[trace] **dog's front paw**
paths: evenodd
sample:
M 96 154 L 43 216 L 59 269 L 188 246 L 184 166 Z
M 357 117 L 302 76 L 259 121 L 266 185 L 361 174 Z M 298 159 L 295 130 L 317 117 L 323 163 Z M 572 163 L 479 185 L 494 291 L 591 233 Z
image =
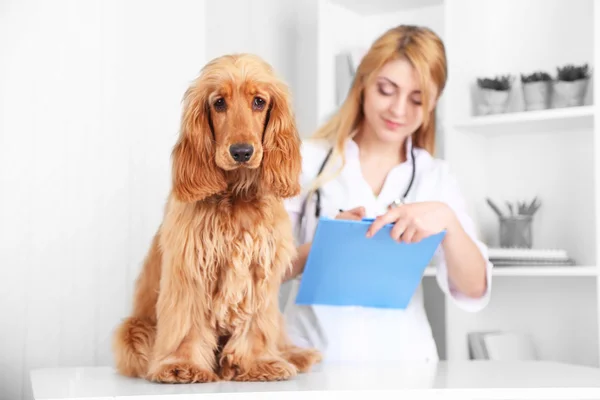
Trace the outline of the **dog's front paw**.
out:
M 295 347 L 291 347 L 282 352 L 282 356 L 291 363 L 297 368 L 299 372 L 303 373 L 309 371 L 313 365 L 318 363 L 322 361 L 322 355 L 317 349 Z
M 252 363 L 247 370 L 240 370 L 232 379 L 236 381 L 278 381 L 287 380 L 297 375 L 298 372 L 296 367 L 292 364 L 283 359 L 270 359 L 266 360 L 257 360 Z
M 234 356 L 231 354 L 226 354 L 228 355 L 223 355 L 220 361 L 220 370 L 219 374 L 221 379 L 229 381 L 234 379 L 233 378 L 241 373 L 241 369 L 239 365 L 235 360 Z
M 191 363 L 180 362 L 161 365 L 154 372 L 149 375 L 149 380 L 162 383 L 201 383 L 214 382 L 218 381 L 218 376 L 212 371 L 201 368 Z

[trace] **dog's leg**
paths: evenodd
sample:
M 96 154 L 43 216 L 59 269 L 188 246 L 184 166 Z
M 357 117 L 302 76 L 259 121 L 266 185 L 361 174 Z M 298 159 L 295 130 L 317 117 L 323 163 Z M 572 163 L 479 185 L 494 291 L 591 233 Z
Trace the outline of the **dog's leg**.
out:
M 134 300 L 133 315 L 122 322 L 116 330 L 113 339 L 113 350 L 117 369 L 122 375 L 133 377 L 146 377 L 150 356 L 156 333 L 156 318 L 155 320 L 157 294 L 159 286 L 162 254 L 158 244 L 160 237 L 156 234 L 144 262 L 143 268 L 137 281 Z
M 252 286 L 242 303 L 250 304 L 247 315 L 243 314 L 231 324 L 234 328 L 229 341 L 223 349 L 220 361 L 222 379 L 244 381 L 263 381 L 286 380 L 296 375 L 300 371 L 308 371 L 312 365 L 321 359 L 320 353 L 313 349 L 302 349 L 292 345 L 287 336 L 279 307 L 279 290 L 282 277 L 294 258 L 296 252 L 284 209 L 280 207 L 281 216 L 277 218 L 281 225 L 276 227 L 274 236 L 263 245 L 256 245 L 257 250 L 254 256 L 254 262 L 248 259 L 248 254 L 232 256 L 232 270 L 247 271 L 251 273 Z M 275 244 L 270 240 L 275 237 Z M 273 258 L 266 258 L 271 253 Z M 249 267 L 244 267 L 249 263 Z
M 149 320 L 144 318 L 131 317 L 122 322 L 116 331 L 113 342 L 113 347 L 117 369 L 121 374 L 131 377 L 145 377 L 147 372 L 148 363 L 155 337 L 155 326 Z
M 231 337 L 223 349 L 220 359 L 221 377 L 226 380 L 247 381 L 273 381 L 289 379 L 297 374 L 297 368 L 281 356 L 277 348 L 277 302 L 252 316 L 250 320 L 241 323 L 233 333 Z
M 279 277 L 279 280 L 273 283 L 276 290 L 272 295 L 272 301 L 278 302 L 280 285 L 281 280 L 297 255 L 297 250 L 295 246 L 292 231 L 287 213 L 279 202 L 275 207 L 281 215 L 277 219 L 282 225 L 278 226 L 277 231 L 280 233 L 277 235 L 278 241 L 271 269 L 272 273 L 275 277 Z M 302 348 L 294 345 L 288 335 L 284 318 L 278 308 L 273 318 L 276 318 L 278 335 L 277 340 L 277 347 L 280 352 L 282 357 L 295 366 L 300 373 L 308 372 L 313 365 L 322 361 L 322 355 L 316 348 Z
M 202 330 L 193 328 L 189 331 L 177 349 L 166 357 L 162 357 L 162 361 L 152 365 L 148 377 L 152 381 L 167 383 L 183 383 L 206 382 L 213 382 L 218 380 L 218 376 L 214 373 L 214 350 L 216 347 L 216 341 L 210 330 Z
M 276 313 L 277 327 L 278 334 L 277 341 L 277 347 L 283 358 L 294 365 L 300 373 L 308 372 L 314 364 L 321 362 L 322 356 L 318 350 L 313 348 L 302 348 L 294 345 L 288 336 L 284 318 L 278 308 Z M 278 230 L 283 233 L 279 237 L 279 241 L 275 255 L 273 265 L 273 269 L 274 275 L 278 275 L 282 277 L 291 264 L 297 252 L 293 244 L 293 239 L 290 228 L 282 227 Z M 277 290 L 272 301 L 278 302 L 278 296 L 280 285 L 275 285 Z
M 279 332 L 278 318 L 279 314 L 278 303 L 278 289 L 281 278 L 277 272 L 271 269 L 272 264 L 265 260 L 264 254 L 256 254 L 265 265 L 252 260 L 252 255 L 242 251 L 238 254 L 232 254 L 231 260 L 232 266 L 228 269 L 229 275 L 236 276 L 231 281 L 239 280 L 251 286 L 244 291 L 243 297 L 239 296 L 242 292 L 236 283 L 233 287 L 233 293 L 228 293 L 232 288 L 225 288 L 225 304 L 230 304 L 228 327 L 230 338 L 224 347 L 219 358 L 220 374 L 224 380 L 249 381 L 273 381 L 289 379 L 297 374 L 297 370 L 295 366 L 283 358 L 277 348 L 277 343 Z
M 163 270 L 160 283 L 160 290 L 157 303 L 157 332 L 147 378 L 153 381 L 173 383 L 210 382 L 219 378 L 214 372 L 216 362 L 214 352 L 217 347 L 217 336 L 214 327 L 211 327 L 206 317 L 205 287 L 195 274 L 198 266 L 196 253 L 192 245 L 177 251 L 165 251 L 163 259 Z
M 322 361 L 322 354 L 317 349 L 311 348 L 302 348 L 294 345 L 288 337 L 283 316 L 280 313 L 279 318 L 279 332 L 278 348 L 284 358 L 295 366 L 300 373 L 309 372 L 313 365 L 314 365 Z

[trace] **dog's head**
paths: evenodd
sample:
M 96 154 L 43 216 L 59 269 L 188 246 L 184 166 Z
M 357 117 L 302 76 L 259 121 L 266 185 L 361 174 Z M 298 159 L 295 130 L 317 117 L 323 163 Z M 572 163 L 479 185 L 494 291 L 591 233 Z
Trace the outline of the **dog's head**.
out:
M 299 193 L 299 176 L 301 167 L 300 142 L 287 85 L 276 76 L 271 66 L 257 56 L 246 54 L 225 56 L 214 59 L 203 68 L 200 75 L 185 93 L 180 137 L 173 150 L 173 190 L 176 197 L 183 202 L 194 202 L 227 190 L 228 186 L 227 176 L 255 176 L 262 190 L 272 193 L 281 198 L 292 197 Z M 256 173 L 230 173 L 243 168 Z

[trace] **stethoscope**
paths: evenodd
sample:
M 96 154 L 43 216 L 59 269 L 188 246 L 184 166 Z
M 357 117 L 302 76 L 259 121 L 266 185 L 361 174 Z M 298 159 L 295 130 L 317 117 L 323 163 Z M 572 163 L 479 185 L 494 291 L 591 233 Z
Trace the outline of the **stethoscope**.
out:
M 405 203 L 405 201 L 409 193 L 414 181 L 416 170 L 416 163 L 414 153 L 414 146 L 411 146 L 410 152 L 411 156 L 412 166 L 412 171 L 411 178 L 407 187 L 403 195 L 399 198 L 393 201 L 389 206 L 391 208 L 397 207 Z M 315 191 L 316 198 L 315 217 L 318 219 L 321 213 L 321 193 L 318 187 Z M 321 174 L 329 159 L 334 149 L 330 149 L 322 163 L 319 169 L 317 176 Z M 306 199 L 302 209 L 305 209 L 308 199 Z

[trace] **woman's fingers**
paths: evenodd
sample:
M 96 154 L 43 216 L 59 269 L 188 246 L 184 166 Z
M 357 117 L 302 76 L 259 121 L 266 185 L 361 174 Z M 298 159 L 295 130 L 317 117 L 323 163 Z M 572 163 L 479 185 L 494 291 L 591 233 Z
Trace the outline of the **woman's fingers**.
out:
M 409 221 L 405 219 L 400 219 L 395 222 L 394 225 L 391 230 L 390 234 L 393 240 L 399 242 L 401 238 L 409 226 Z
M 405 214 L 401 207 L 397 207 L 378 217 L 374 221 L 370 226 L 367 232 L 366 236 L 371 237 L 375 235 L 382 227 L 388 224 L 396 222 L 399 218 Z
M 412 242 L 415 243 L 420 241 L 436 233 L 435 231 L 420 229 L 418 229 L 416 233 L 412 239 Z
M 366 213 L 366 212 L 365 208 L 361 206 L 362 207 L 357 207 L 350 210 L 348 211 L 351 213 L 361 219 L 365 217 Z
M 418 238 L 417 233 L 418 230 L 416 224 L 413 224 L 408 226 L 401 236 L 401 239 L 403 242 L 410 243 L 417 238 Z
M 419 208 L 408 205 L 403 205 L 392 209 L 386 213 L 376 218 L 367 231 L 366 235 L 368 238 L 372 237 L 383 227 L 388 224 L 393 224 L 390 234 L 393 240 L 408 243 L 414 243 L 418 242 L 434 233 L 431 228 L 431 223 L 428 225 L 423 221 L 422 216 L 423 212 L 419 213 Z
M 341 212 L 343 213 L 339 213 L 335 218 L 335 219 L 344 220 L 360 220 L 361 218 L 352 213 L 346 212 Z
M 353 213 L 346 213 L 343 219 L 350 220 L 356 220 L 358 221 L 362 219 L 361 217 Z
M 366 213 L 366 212 L 365 208 L 361 206 L 362 207 L 357 207 L 352 209 L 343 211 L 344 210 L 340 210 L 340 213 L 335 217 L 336 219 L 353 220 L 359 220 L 363 219 Z

